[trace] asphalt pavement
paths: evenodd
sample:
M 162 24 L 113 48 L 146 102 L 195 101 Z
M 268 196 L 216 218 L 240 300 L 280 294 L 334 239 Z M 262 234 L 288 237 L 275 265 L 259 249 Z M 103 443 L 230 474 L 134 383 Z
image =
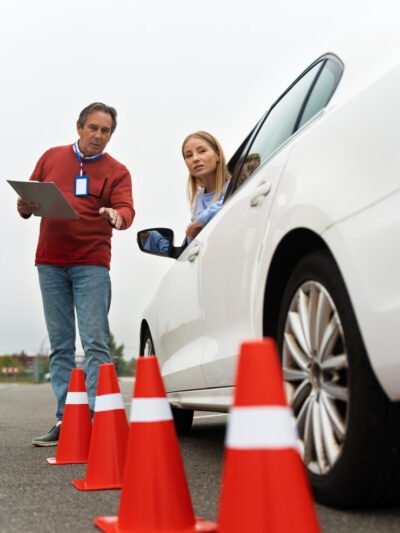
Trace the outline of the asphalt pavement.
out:
M 45 458 L 55 456 L 56 447 L 38 448 L 31 445 L 32 438 L 46 432 L 54 424 L 55 401 L 49 384 L 0 384 L 0 533 L 94 532 L 93 518 L 97 516 L 114 515 L 118 513 L 120 490 L 81 492 L 74 488 L 70 481 L 85 478 L 86 465 L 49 466 Z M 196 514 L 210 520 L 215 520 L 217 515 L 227 415 L 197 412 L 191 435 L 180 439 L 180 445 L 193 504 Z M 316 506 L 322 530 L 328 533 L 390 533 L 400 532 L 400 509 L 363 512 L 345 512 Z M 126 406 L 128 411 L 132 393 L 133 381 L 121 381 L 121 388 Z

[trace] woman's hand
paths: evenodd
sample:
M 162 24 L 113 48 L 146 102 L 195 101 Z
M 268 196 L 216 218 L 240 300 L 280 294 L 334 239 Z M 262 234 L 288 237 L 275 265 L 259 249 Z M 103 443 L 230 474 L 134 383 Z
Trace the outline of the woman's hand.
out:
M 193 240 L 203 228 L 203 226 L 201 225 L 197 219 L 188 225 L 185 232 L 188 237 Z

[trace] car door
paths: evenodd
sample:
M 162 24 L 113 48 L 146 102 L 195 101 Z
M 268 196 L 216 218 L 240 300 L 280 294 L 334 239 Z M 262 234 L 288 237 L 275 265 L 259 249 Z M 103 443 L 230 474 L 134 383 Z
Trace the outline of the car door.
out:
M 256 311 L 256 304 L 265 287 L 257 285 L 259 264 L 265 233 L 268 229 L 268 216 L 278 183 L 290 151 L 290 139 L 301 124 L 301 119 L 313 90 L 327 62 L 325 57 L 310 67 L 284 94 L 271 109 L 256 129 L 234 171 L 232 193 L 225 205 L 216 224 L 211 227 L 204 242 L 199 264 L 199 279 L 206 335 L 202 360 L 203 371 L 208 387 L 223 387 L 233 385 L 237 353 L 241 342 L 255 336 L 262 336 L 262 322 Z M 309 119 L 324 105 L 321 100 L 321 107 L 315 105 Z
M 203 315 L 199 290 L 197 257 L 200 251 L 200 243 L 194 240 L 183 252 L 163 279 L 157 295 L 157 301 L 155 307 L 157 311 L 157 324 L 156 331 L 161 331 L 156 348 L 166 389 L 169 392 L 180 390 L 200 389 L 205 387 L 205 382 L 201 367 L 205 335 Z

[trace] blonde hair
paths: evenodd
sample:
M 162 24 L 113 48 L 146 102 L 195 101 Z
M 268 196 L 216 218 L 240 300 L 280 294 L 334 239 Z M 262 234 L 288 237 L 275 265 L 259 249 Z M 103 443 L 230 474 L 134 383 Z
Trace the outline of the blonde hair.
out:
M 218 157 L 216 172 L 216 185 L 215 194 L 212 200 L 213 203 L 218 199 L 222 192 L 226 183 L 230 179 L 230 175 L 226 166 L 225 156 L 222 148 L 220 144 L 214 136 L 204 131 L 198 131 L 187 136 L 182 143 L 182 156 L 184 157 L 184 147 L 189 140 L 193 138 L 198 138 L 206 142 L 212 149 Z M 196 196 L 198 192 L 202 187 L 203 185 L 199 179 L 189 174 L 187 186 L 189 201 L 192 209 L 193 209 Z

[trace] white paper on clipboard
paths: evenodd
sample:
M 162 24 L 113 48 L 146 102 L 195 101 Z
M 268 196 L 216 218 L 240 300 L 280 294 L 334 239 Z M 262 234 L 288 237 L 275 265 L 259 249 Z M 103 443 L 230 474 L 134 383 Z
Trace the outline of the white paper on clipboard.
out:
M 33 214 L 37 216 L 57 218 L 79 219 L 79 216 L 59 189 L 54 182 L 23 181 L 11 180 L 7 180 L 21 198 L 37 203 L 41 205 L 40 209 Z

